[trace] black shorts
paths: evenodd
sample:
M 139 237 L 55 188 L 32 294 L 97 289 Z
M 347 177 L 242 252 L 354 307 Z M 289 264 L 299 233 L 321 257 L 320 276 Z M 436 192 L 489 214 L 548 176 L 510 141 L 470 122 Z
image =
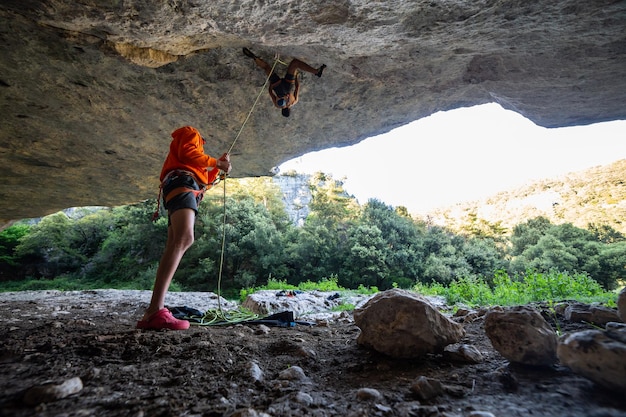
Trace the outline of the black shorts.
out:
M 168 210 L 168 220 L 173 212 L 179 209 L 188 208 L 193 209 L 196 215 L 198 211 L 198 206 L 203 197 L 202 192 L 196 195 L 192 192 L 183 192 L 176 195 L 168 200 L 167 197 L 170 192 L 175 189 L 181 187 L 189 188 L 195 190 L 200 190 L 201 188 L 192 176 L 182 173 L 181 174 L 173 173 L 168 177 L 163 185 L 163 192 L 164 208 Z
M 273 86 L 273 90 L 278 97 L 284 97 L 291 93 L 294 86 L 294 82 L 295 78 L 293 75 L 289 74 L 286 75 L 285 78 L 281 78 L 273 72 L 270 78 L 270 82 L 272 85 L 280 81 L 281 82 L 274 87 Z

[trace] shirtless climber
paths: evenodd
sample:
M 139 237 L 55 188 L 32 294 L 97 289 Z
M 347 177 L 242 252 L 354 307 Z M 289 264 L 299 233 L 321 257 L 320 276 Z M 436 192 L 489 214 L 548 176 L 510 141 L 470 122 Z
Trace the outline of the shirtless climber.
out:
M 272 67 L 262 59 L 254 54 L 248 48 L 243 48 L 243 53 L 248 57 L 254 59 L 256 65 L 263 69 L 270 78 L 269 94 L 275 106 L 281 109 L 282 115 L 286 117 L 290 117 L 290 108 L 298 102 L 299 96 L 299 88 L 298 71 L 305 71 L 314 74 L 320 78 L 327 65 L 323 65 L 317 69 L 298 59 L 293 59 L 287 67 L 285 78 L 282 78 L 274 72 L 272 72 Z

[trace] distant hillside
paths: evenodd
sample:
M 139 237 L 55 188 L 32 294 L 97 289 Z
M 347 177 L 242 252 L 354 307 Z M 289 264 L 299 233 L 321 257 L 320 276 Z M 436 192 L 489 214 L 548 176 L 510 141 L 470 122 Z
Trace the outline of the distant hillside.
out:
M 515 225 L 538 216 L 544 216 L 556 224 L 571 223 L 577 227 L 586 228 L 590 223 L 608 225 L 626 235 L 626 158 L 609 165 L 596 167 L 583 171 L 567 174 L 553 179 L 541 180 L 519 188 L 499 193 L 487 199 L 457 204 L 453 206 L 436 210 L 429 214 L 429 219 L 435 223 L 459 230 L 473 219 L 483 219 L 491 223 L 499 223 L 510 231 Z

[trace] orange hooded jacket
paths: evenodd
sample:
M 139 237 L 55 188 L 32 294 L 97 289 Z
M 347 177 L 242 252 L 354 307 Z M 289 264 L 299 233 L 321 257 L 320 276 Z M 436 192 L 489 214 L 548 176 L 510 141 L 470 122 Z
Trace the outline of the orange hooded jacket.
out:
M 201 186 L 211 184 L 217 177 L 220 171 L 216 167 L 218 160 L 204 153 L 203 145 L 205 142 L 198 130 L 190 126 L 186 126 L 175 130 L 172 134 L 173 139 L 170 145 L 170 149 L 163 166 L 160 176 L 161 182 L 169 172 L 178 169 L 192 172 Z

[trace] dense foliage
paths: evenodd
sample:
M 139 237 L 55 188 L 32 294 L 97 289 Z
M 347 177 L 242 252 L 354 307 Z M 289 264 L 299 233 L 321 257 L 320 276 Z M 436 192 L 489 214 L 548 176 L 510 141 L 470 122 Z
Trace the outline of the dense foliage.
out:
M 297 286 L 303 283 L 330 280 L 340 287 L 349 289 L 430 286 L 461 290 L 469 284 L 486 297 L 505 281 L 527 283 L 538 277 L 574 277 L 574 282 L 594 282 L 606 290 L 614 289 L 626 273 L 626 237 L 607 225 L 591 225 L 585 230 L 568 223 L 554 224 L 545 217 L 537 217 L 515 226 L 509 235 L 500 225 L 474 219 L 457 233 L 410 216 L 404 208 L 393 208 L 373 199 L 362 206 L 344 192 L 341 183 L 320 173 L 311 180 L 311 213 L 302 227 L 292 225 L 284 209 L 279 189 L 267 178 L 228 181 L 228 190 L 219 188 L 208 192 L 196 220 L 195 243 L 185 256 L 175 276 L 173 289 L 215 292 L 219 284 L 223 294 L 236 297 L 242 289 L 257 287 L 276 282 Z M 147 201 L 137 205 L 86 211 L 70 218 L 64 211 L 48 216 L 33 224 L 22 222 L 0 232 L 0 286 L 6 290 L 28 289 L 129 288 L 150 289 L 166 237 L 167 217 L 151 222 L 156 201 Z

